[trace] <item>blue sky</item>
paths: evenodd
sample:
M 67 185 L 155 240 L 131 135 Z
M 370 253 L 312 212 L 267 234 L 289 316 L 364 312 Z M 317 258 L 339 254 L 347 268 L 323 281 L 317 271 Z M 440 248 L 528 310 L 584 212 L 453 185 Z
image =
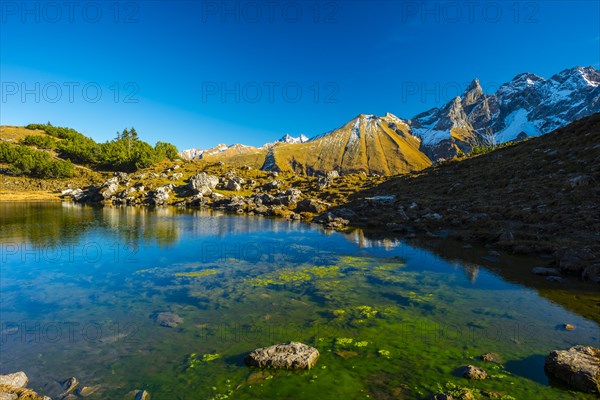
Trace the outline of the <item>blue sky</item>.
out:
M 134 125 L 143 139 L 153 143 L 159 140 L 174 142 L 179 148 L 211 147 L 219 143 L 261 145 L 286 133 L 316 135 L 337 128 L 360 113 L 383 115 L 389 111 L 405 119 L 446 102 L 461 92 L 476 76 L 488 93 L 521 72 L 533 72 L 546 78 L 568 67 L 600 65 L 600 4 L 596 1 L 497 2 L 379 1 L 168 1 L 1 2 L 0 77 L 2 84 L 0 124 L 22 125 L 36 121 L 72 127 L 100 141 L 111 140 L 116 131 Z

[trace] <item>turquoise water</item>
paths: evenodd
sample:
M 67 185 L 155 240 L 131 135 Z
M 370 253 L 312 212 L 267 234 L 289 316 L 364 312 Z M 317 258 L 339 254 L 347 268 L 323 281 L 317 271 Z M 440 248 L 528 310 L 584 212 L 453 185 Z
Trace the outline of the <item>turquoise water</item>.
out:
M 510 282 L 478 264 L 447 261 L 433 253 L 396 240 L 369 241 L 359 230 L 345 234 L 324 231 L 320 226 L 258 217 L 242 217 L 179 209 L 92 208 L 66 204 L 27 203 L 23 204 L 0 203 L 0 317 L 1 373 L 23 370 L 30 376 L 32 388 L 52 395 L 58 381 L 74 376 L 85 386 L 101 385 L 91 399 L 121 399 L 133 389 L 148 389 L 153 399 L 270 398 L 326 399 L 391 398 L 423 399 L 451 384 L 500 393 L 519 399 L 590 399 L 595 397 L 573 392 L 547 379 L 543 370 L 544 356 L 551 350 L 579 344 L 599 346 L 599 325 L 541 297 L 536 290 Z M 293 340 L 317 346 L 322 357 L 311 371 L 262 371 L 250 369 L 243 364 L 244 355 L 255 348 Z M 460 377 L 459 368 L 470 363 L 483 367 L 491 378 L 475 382 Z M 166 311 L 178 314 L 184 321 L 173 328 L 158 325 L 150 316 Z M 501 366 L 478 360 L 479 354 L 497 352 L 504 361 Z M 538 260 L 518 259 L 527 272 Z M 564 322 L 577 326 L 572 332 L 561 329 Z

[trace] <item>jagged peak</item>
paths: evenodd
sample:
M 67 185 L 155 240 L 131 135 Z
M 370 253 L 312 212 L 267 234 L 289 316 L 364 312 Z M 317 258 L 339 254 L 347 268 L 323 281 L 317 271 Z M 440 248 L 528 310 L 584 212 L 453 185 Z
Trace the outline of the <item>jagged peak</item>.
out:
M 468 93 L 474 91 L 474 90 L 483 92 L 483 90 L 480 84 L 480 82 L 478 78 L 475 78 L 470 84 L 465 91 L 465 93 Z
M 533 85 L 539 82 L 543 82 L 546 80 L 545 79 L 539 76 L 532 73 L 527 72 L 516 75 L 510 82 L 509 82 L 501 86 L 510 85 L 512 85 L 524 83 L 528 85 Z

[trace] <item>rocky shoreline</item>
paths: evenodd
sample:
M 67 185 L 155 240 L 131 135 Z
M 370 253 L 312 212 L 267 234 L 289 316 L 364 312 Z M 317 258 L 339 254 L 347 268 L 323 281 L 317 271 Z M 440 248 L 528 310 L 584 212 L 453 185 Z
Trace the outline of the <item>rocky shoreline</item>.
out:
M 67 189 L 61 192 L 61 198 L 79 203 L 124 206 L 168 206 L 211 209 L 242 215 L 257 215 L 318 223 L 329 229 L 344 230 L 352 226 L 383 231 L 391 236 L 411 238 L 417 235 L 434 239 L 453 238 L 468 244 L 483 244 L 497 251 L 551 258 L 547 265 L 533 269 L 531 273 L 545 276 L 548 281 L 561 282 L 564 276 L 577 276 L 584 280 L 600 283 L 600 246 L 595 242 L 593 233 L 582 239 L 578 237 L 571 239 L 558 234 L 554 229 L 544 229 L 536 224 L 516 223 L 512 217 L 481 207 L 459 207 L 448 204 L 444 207 L 434 204 L 425 196 L 412 196 L 421 200 L 406 201 L 407 195 L 385 194 L 403 192 L 399 189 L 388 190 L 391 181 L 374 180 L 361 174 L 341 176 L 334 170 L 316 177 L 281 176 L 278 172 L 253 171 L 253 179 L 248 177 L 249 170 L 230 170 L 220 175 L 203 172 L 191 174 L 187 180 L 177 163 L 159 173 L 147 172 L 137 174 L 115 173 L 113 177 L 98 185 Z M 366 190 L 360 190 L 347 182 L 356 180 L 365 182 Z M 173 182 L 159 185 L 151 183 L 157 179 Z M 338 188 L 346 188 L 346 192 L 338 194 Z M 521 212 L 525 214 L 532 212 L 525 209 Z
M 555 350 L 549 353 L 545 361 L 544 369 L 548 377 L 570 387 L 570 389 L 586 393 L 600 394 L 600 349 L 587 346 L 574 346 L 567 350 Z M 102 385 L 84 386 L 74 377 L 52 384 L 44 391 L 54 393 L 53 397 L 43 396 L 27 388 L 30 379 L 21 371 L 14 373 L 0 376 L 0 400 L 76 400 L 82 398 L 93 397 L 102 393 Z M 317 349 L 299 342 L 290 342 L 257 349 L 250 352 L 245 356 L 244 361 L 249 368 L 270 369 L 303 370 L 310 369 L 317 364 L 320 354 Z M 480 391 L 467 387 L 453 386 L 451 390 L 433 395 L 431 400 L 450 400 L 454 399 L 471 400 L 479 397 L 505 399 L 513 398 L 503 393 Z M 467 380 L 485 380 L 490 377 L 483 367 L 469 364 L 458 368 L 462 377 Z M 125 400 L 151 400 L 151 394 L 147 390 L 132 390 L 123 396 Z M 482 365 L 503 364 L 500 356 L 494 353 L 487 353 L 478 357 Z

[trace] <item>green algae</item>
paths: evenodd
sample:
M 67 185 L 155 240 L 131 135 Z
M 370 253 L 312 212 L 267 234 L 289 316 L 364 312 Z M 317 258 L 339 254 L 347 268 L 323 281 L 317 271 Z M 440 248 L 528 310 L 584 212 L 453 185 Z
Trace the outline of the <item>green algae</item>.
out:
M 215 269 L 208 269 L 204 270 L 191 272 L 179 273 L 174 273 L 173 276 L 178 277 L 182 277 L 199 278 L 217 274 L 217 270 Z
M 303 267 L 298 269 L 288 268 L 284 268 L 273 273 L 269 273 L 259 277 L 254 278 L 249 281 L 251 285 L 256 286 L 282 285 L 289 284 L 302 284 L 317 279 L 326 279 L 335 278 L 343 276 L 339 271 L 339 266 L 313 266 L 311 267 Z

